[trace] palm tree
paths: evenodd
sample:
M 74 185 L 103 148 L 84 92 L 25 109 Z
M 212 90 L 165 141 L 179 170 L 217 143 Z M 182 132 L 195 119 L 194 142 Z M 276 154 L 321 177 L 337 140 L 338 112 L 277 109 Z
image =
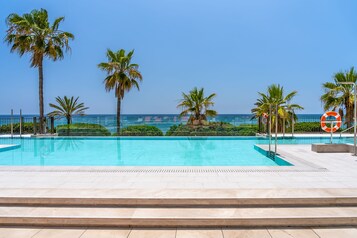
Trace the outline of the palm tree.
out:
M 254 103 L 255 107 L 250 111 L 253 113 L 253 118 L 252 116 L 251 120 L 256 119 L 258 120 L 258 132 L 261 132 L 262 126 L 262 121 L 264 114 L 268 115 L 269 111 L 269 107 L 268 104 L 270 104 L 266 101 L 267 97 L 263 97 L 265 98 L 258 98 L 256 102 Z
M 283 119 L 282 130 L 285 135 L 286 124 L 286 120 L 288 123 L 288 127 L 292 128 L 291 129 L 292 134 L 294 134 L 294 125 L 297 120 L 298 120 L 297 116 L 295 112 L 297 110 L 303 110 L 304 108 L 298 104 L 293 104 L 289 101 L 287 101 L 287 103 L 283 106 L 281 111 L 280 116 Z
M 53 117 L 51 116 L 59 118 L 64 117 L 67 119 L 67 124 L 71 124 L 73 115 L 77 115 L 84 116 L 85 114 L 85 110 L 89 109 L 90 108 L 84 106 L 84 103 L 79 103 L 78 101 L 79 97 L 78 96 L 75 100 L 73 96 L 69 99 L 66 95 L 62 98 L 60 97 L 56 97 L 57 106 L 56 104 L 54 104 L 50 103 L 49 106 L 57 110 L 55 110 L 48 114 L 48 116 Z
M 357 73 L 352 66 L 349 71 L 335 73 L 333 77 L 333 82 L 327 82 L 323 84 L 323 88 L 325 92 L 321 97 L 321 101 L 323 102 L 324 106 L 324 110 L 337 110 L 343 118 L 345 115 L 345 123 L 347 127 L 351 127 L 353 122 L 354 98 L 353 85 L 345 84 L 339 84 L 342 82 L 357 83 Z
M 44 111 L 43 88 L 43 59 L 48 58 L 54 61 L 59 60 L 64 58 L 64 51 L 70 50 L 69 44 L 69 40 L 74 39 L 73 34 L 60 30 L 59 29 L 59 25 L 64 19 L 64 17 L 58 17 L 51 25 L 48 19 L 48 13 L 44 8 L 39 10 L 34 10 L 21 16 L 15 13 L 9 15 L 6 21 L 8 28 L 5 40 L 11 47 L 11 52 L 17 51 L 21 57 L 26 53 L 31 54 L 31 67 L 38 68 L 39 78 L 39 99 L 40 121 L 40 125 L 39 127 L 40 133 L 44 133 Z
M 134 49 L 127 54 L 126 54 L 124 49 L 114 52 L 109 49 L 108 48 L 107 53 L 108 62 L 104 62 L 97 65 L 99 68 L 107 73 L 107 76 L 104 81 L 106 91 L 114 90 L 117 98 L 117 134 L 120 135 L 120 122 L 121 106 L 121 102 L 124 97 L 125 93 L 129 91 L 135 86 L 139 91 L 139 81 L 142 81 L 142 76 L 139 70 L 138 71 L 139 66 L 130 62 L 134 53 Z
M 304 108 L 297 104 L 290 104 L 291 100 L 296 96 L 297 92 L 295 91 L 289 93 L 285 96 L 284 88 L 278 84 L 279 85 L 273 84 L 268 87 L 267 93 L 257 92 L 260 96 L 255 104 L 256 107 L 252 109 L 253 117 L 258 118 L 262 117 L 264 113 L 269 114 L 269 123 L 275 124 L 275 129 L 277 133 L 280 124 L 281 131 L 285 131 L 285 120 L 292 121 L 290 122 L 296 121 L 297 117 L 296 118 L 295 110 L 303 109 Z
M 183 98 L 180 102 L 177 107 L 182 109 L 183 111 L 181 112 L 180 117 L 190 114 L 190 117 L 188 123 L 192 124 L 196 122 L 198 122 L 198 124 L 202 124 L 202 121 L 206 120 L 208 116 L 216 116 L 217 112 L 208 108 L 214 105 L 214 103 L 212 100 L 216 95 L 217 94 L 212 94 L 207 97 L 206 98 L 204 94 L 204 90 L 202 87 L 199 91 L 196 87 L 194 89 L 189 92 L 189 94 L 182 93 Z

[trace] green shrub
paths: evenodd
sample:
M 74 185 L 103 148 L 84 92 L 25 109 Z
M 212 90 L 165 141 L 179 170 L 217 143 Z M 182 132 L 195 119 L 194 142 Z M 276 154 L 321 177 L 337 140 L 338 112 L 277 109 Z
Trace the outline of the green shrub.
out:
M 25 134 L 33 134 L 34 131 L 33 124 L 32 122 L 28 123 L 22 123 L 22 133 Z M 11 124 L 0 125 L 0 134 L 10 134 L 11 132 Z M 20 132 L 20 123 L 14 123 L 13 126 L 13 131 L 16 135 L 17 134 Z M 38 122 L 37 124 L 37 131 L 38 129 Z
M 295 123 L 294 128 L 294 132 L 300 132 L 304 133 L 315 132 L 323 132 L 322 128 L 321 127 L 320 122 L 297 122 L 299 123 Z M 290 127 L 285 131 L 290 132 L 291 132 L 291 128 Z M 337 130 L 340 131 L 341 129 Z M 329 125 L 329 123 L 326 124 Z
M 255 125 L 245 125 L 235 126 L 229 123 L 223 122 L 212 122 L 205 126 L 201 125 L 202 126 L 181 125 L 175 125 L 171 126 L 169 130 L 166 132 L 166 136 L 253 136 L 257 133 L 258 127 Z
M 163 136 L 163 132 L 158 128 L 154 126 L 146 125 L 132 125 L 134 126 L 129 126 L 125 128 L 121 129 L 121 133 L 119 133 L 123 136 Z
M 56 130 L 59 136 L 110 136 L 111 134 L 109 130 L 103 126 L 98 124 L 78 123 L 74 124 L 66 125 L 60 125 L 56 127 Z

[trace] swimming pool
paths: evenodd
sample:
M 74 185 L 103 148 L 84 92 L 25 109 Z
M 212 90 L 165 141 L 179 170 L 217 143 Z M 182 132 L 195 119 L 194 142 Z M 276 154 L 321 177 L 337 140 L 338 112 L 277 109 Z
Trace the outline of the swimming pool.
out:
M 125 138 L 118 138 L 113 137 L 109 138 L 3 138 L 0 139 L 0 144 L 16 144 L 21 146 L 13 149 L 0 151 L 0 165 L 15 166 L 126 166 L 282 166 L 291 165 L 282 160 L 272 160 L 254 148 L 254 144 L 267 144 L 268 140 L 263 138 L 247 137 L 219 138 L 221 137 L 193 138 L 174 138 L 170 137 L 150 138 L 131 137 Z M 284 139 L 279 139 L 279 144 L 296 144 L 329 143 L 329 138 L 288 138 Z M 341 142 L 351 142 L 350 138 L 334 139 L 334 143 Z

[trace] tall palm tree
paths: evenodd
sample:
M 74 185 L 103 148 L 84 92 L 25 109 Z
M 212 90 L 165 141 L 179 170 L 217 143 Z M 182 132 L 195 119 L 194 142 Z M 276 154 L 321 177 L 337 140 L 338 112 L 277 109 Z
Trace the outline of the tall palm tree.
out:
M 297 91 L 293 91 L 285 95 L 284 88 L 278 84 L 279 85 L 273 84 L 268 87 L 268 88 L 266 93 L 258 92 L 260 96 L 255 104 L 256 107 L 251 110 L 255 118 L 263 117 L 262 116 L 264 113 L 269 114 L 269 119 L 269 123 L 275 124 L 275 131 L 279 130 L 279 124 L 282 131 L 283 131 L 285 127 L 285 119 L 292 121 L 296 121 L 297 117 L 296 118 L 295 110 L 303 109 L 304 108 L 297 104 L 291 104 L 291 100 L 297 95 Z
M 39 10 L 34 10 L 21 16 L 15 13 L 9 15 L 6 21 L 8 28 L 5 40 L 11 47 L 11 52 L 18 52 L 21 57 L 26 53 L 31 54 L 31 67 L 38 68 L 39 78 L 39 99 L 40 121 L 40 125 L 39 127 L 40 133 L 44 133 L 44 110 L 43 87 L 43 82 L 44 78 L 43 73 L 43 60 L 46 58 L 56 61 L 64 58 L 64 51 L 70 51 L 69 40 L 73 40 L 74 38 L 73 34 L 60 30 L 59 29 L 59 25 L 64 19 L 64 17 L 58 17 L 51 25 L 48 19 L 48 12 L 44 9 Z
M 57 110 L 55 110 L 48 114 L 48 116 L 51 116 L 59 118 L 64 117 L 67 119 L 67 124 L 71 124 L 73 115 L 77 115 L 84 116 L 85 114 L 85 110 L 89 109 L 90 108 L 84 106 L 84 103 L 79 103 L 78 101 L 79 97 L 78 96 L 75 100 L 73 96 L 69 99 L 66 95 L 62 98 L 58 96 L 56 99 L 57 105 L 55 104 L 50 103 L 49 106 Z
M 196 87 L 194 89 L 189 92 L 189 94 L 182 93 L 183 98 L 177 106 L 178 108 L 182 108 L 183 111 L 181 112 L 180 117 L 190 114 L 189 123 L 194 123 L 194 121 L 197 121 L 199 125 L 200 123 L 201 125 L 202 121 L 206 120 L 208 116 L 216 116 L 217 112 L 208 108 L 214 105 L 214 103 L 212 100 L 216 95 L 214 93 L 206 97 L 205 97 L 204 93 L 204 89 L 202 87 L 199 91 Z
M 342 117 L 345 117 L 345 123 L 347 127 L 351 127 L 353 122 L 354 102 L 354 98 L 353 85 L 343 84 L 339 84 L 342 82 L 357 83 L 357 73 L 352 66 L 349 71 L 335 73 L 333 77 L 333 82 L 327 82 L 323 84 L 323 88 L 325 92 L 321 97 L 321 101 L 323 102 L 324 106 L 324 110 L 338 110 Z
M 107 76 L 104 81 L 106 91 L 114 90 L 117 98 L 117 134 L 120 135 L 120 122 L 121 106 L 121 102 L 124 97 L 125 93 L 129 91 L 135 86 L 139 91 L 139 81 L 142 81 L 142 76 L 138 68 L 139 68 L 138 64 L 131 63 L 132 57 L 134 53 L 134 49 L 127 54 L 126 54 L 124 49 L 114 52 L 109 49 L 107 51 L 107 56 L 108 62 L 105 62 L 98 64 L 99 68 L 107 73 Z

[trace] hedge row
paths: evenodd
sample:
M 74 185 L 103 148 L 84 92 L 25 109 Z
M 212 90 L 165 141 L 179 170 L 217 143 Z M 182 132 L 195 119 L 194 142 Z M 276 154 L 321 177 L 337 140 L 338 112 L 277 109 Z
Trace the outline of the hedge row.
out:
M 60 125 L 56 127 L 56 132 L 57 132 L 59 136 L 110 136 L 111 134 L 109 130 L 103 126 L 98 124 L 78 123 L 74 124 L 66 125 Z
M 33 132 L 33 124 L 32 122 L 30 123 L 22 123 L 22 134 L 32 134 Z M 10 134 L 11 132 L 11 126 L 10 124 L 0 125 L 0 134 Z M 13 126 L 13 133 L 17 134 L 20 133 L 20 123 L 14 123 Z M 38 122 L 37 124 L 37 131 L 38 129 Z
M 171 126 L 169 130 L 166 132 L 166 136 L 254 136 L 258 130 L 258 125 L 243 125 L 235 126 L 229 123 L 221 122 L 212 122 L 207 125 L 199 126 L 183 125 L 183 124 Z M 77 123 L 75 124 L 57 126 L 56 131 L 60 136 L 108 136 L 112 135 L 110 131 L 103 126 L 98 124 Z M 133 125 L 121 129 L 120 135 L 125 136 L 163 136 L 164 134 L 160 129 L 154 126 L 146 125 Z M 298 133 L 321 132 L 320 122 L 300 122 L 295 124 L 294 131 Z M 33 133 L 33 123 L 23 123 L 22 128 L 22 133 L 27 134 Z M 0 126 L 0 134 L 8 134 L 12 132 L 9 124 Z M 14 123 L 13 126 L 14 133 L 19 133 L 20 123 Z M 287 133 L 291 132 L 291 128 L 286 128 Z
M 123 136 L 162 136 L 164 135 L 162 131 L 158 128 L 154 126 L 146 125 L 135 125 L 133 126 L 129 126 L 125 128 L 121 129 L 121 131 L 120 135 Z
M 294 128 L 294 132 L 301 133 L 319 132 L 323 132 L 323 130 L 321 128 L 320 122 L 297 122 L 299 123 L 295 123 Z M 291 128 L 287 128 L 286 132 L 291 132 Z M 337 130 L 340 131 L 341 129 Z
M 185 125 L 179 124 L 181 125 L 175 125 L 171 126 L 169 130 L 166 133 L 167 136 L 252 136 L 256 135 L 258 130 L 258 126 L 254 125 L 245 125 L 235 126 L 231 124 L 222 122 L 216 122 L 214 123 L 210 123 L 206 126 L 197 126 Z
M 214 123 L 210 123 L 205 126 L 172 125 L 166 133 L 166 136 L 254 136 L 257 132 L 258 127 L 255 125 L 245 125 L 235 126 L 231 124 L 222 122 L 218 122 Z M 108 136 L 112 134 L 104 127 L 100 125 L 94 124 L 89 124 L 79 123 L 77 124 L 65 125 L 57 126 L 56 130 L 59 136 Z M 154 126 L 146 125 L 135 125 L 134 126 L 130 126 L 121 129 L 120 136 L 163 136 L 164 134 L 160 129 Z M 117 135 L 116 133 L 112 135 Z

